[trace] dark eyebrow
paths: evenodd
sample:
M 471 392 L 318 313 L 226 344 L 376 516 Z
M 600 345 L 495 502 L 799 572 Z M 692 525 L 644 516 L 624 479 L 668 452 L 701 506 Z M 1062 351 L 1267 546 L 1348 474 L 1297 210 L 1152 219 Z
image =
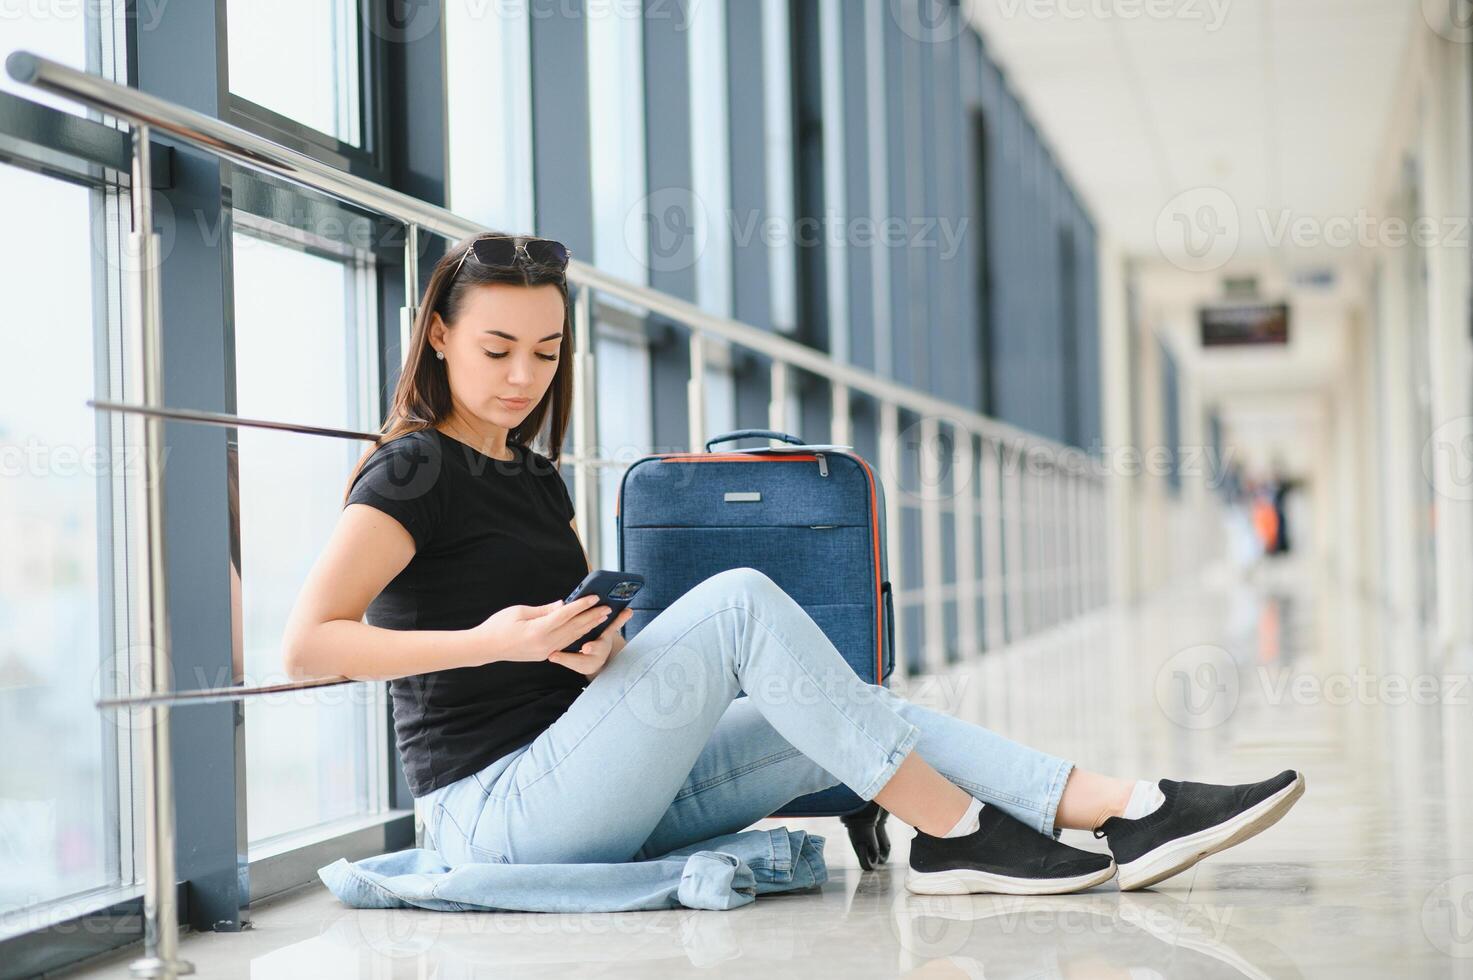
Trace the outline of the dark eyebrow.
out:
M 517 337 L 495 329 L 489 329 L 482 332 L 498 336 L 514 342 L 518 340 Z M 560 338 L 563 334 L 559 331 L 539 339 L 536 343 L 541 343 L 548 340 Z

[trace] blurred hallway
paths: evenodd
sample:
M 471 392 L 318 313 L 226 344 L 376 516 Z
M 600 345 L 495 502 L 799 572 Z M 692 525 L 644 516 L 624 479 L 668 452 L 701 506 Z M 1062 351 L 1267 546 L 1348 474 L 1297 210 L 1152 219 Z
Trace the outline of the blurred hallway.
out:
M 697 969 L 724 976 L 809 977 L 817 961 L 832 975 L 1093 980 L 1180 977 L 1473 977 L 1473 940 L 1457 919 L 1473 892 L 1473 770 L 1465 751 L 1473 739 L 1470 694 L 1456 675 L 1444 681 L 1419 635 L 1397 627 L 1362 599 L 1336 590 L 1302 562 L 1266 570 L 1257 583 L 1191 582 L 1136 609 L 1102 614 L 912 689 L 908 695 L 1108 773 L 1235 782 L 1256 780 L 1287 766 L 1303 767 L 1309 784 L 1302 802 L 1272 830 L 1145 891 L 1121 894 L 1112 882 L 1078 896 L 913 896 L 901 885 L 910 829 L 891 822 L 895 850 L 884 872 L 862 874 L 836 820 L 769 819 L 756 825 L 802 827 L 824 834 L 831 877 L 816 893 L 769 896 L 742 910 L 547 915 L 345 910 L 319 887 L 262 904 L 248 933 L 193 936 L 182 947 L 204 977 L 338 977 L 346 956 L 356 977 L 666 977 Z M 126 958 L 75 975 L 123 977 Z M 1065 831 L 1065 842 L 1100 850 L 1088 833 Z

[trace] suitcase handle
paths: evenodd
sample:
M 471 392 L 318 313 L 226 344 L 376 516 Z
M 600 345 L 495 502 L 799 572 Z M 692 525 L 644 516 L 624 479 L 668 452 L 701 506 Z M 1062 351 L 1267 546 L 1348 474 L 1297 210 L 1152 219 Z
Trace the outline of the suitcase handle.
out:
M 893 674 L 894 664 L 894 653 L 895 623 L 893 603 L 893 589 L 892 584 L 889 580 L 882 582 L 882 588 L 884 604 L 885 622 L 886 663 L 883 668 L 882 676 L 875 683 L 884 683 L 884 678 Z
M 723 442 L 728 442 L 750 437 L 762 437 L 779 440 L 798 445 L 805 445 L 804 440 L 790 434 L 768 429 L 743 429 L 729 432 L 712 438 L 706 441 L 706 451 L 711 453 L 713 445 Z

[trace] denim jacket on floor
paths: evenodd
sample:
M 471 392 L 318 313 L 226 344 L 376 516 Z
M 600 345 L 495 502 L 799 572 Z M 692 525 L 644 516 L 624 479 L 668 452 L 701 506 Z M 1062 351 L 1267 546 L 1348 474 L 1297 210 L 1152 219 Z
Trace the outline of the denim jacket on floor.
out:
M 828 878 L 823 856 L 824 836 L 779 827 L 769 830 L 753 829 L 710 838 L 644 861 L 600 864 L 539 864 L 467 863 L 450 868 L 437 852 L 416 847 L 350 862 L 343 858 L 317 870 L 326 887 L 343 903 L 354 908 L 417 908 L 440 911 L 533 911 L 556 912 L 628 911 L 686 907 L 695 909 L 726 910 L 749 904 L 762 894 L 806 888 L 822 884 Z

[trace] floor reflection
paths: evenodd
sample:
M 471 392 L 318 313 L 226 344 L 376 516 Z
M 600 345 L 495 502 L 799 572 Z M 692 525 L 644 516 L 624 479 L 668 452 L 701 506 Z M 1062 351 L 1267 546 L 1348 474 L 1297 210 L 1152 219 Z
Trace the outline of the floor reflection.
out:
M 1444 654 L 1419 630 L 1300 566 L 1285 563 L 1244 582 L 1186 585 L 1148 604 L 1097 615 L 901 692 L 1112 775 L 1247 782 L 1292 766 L 1304 769 L 1309 787 L 1299 805 L 1271 830 L 1146 891 L 1122 894 L 1112 882 L 1085 894 L 1044 898 L 914 896 L 901 886 L 911 831 L 895 824 L 890 866 L 862 874 L 836 820 L 774 819 L 758 826 L 788 825 L 824 834 L 831 877 L 819 890 L 770 896 L 736 911 L 568 915 L 351 911 L 318 888 L 258 907 L 250 931 L 187 937 L 183 948 L 202 976 L 349 978 L 653 977 L 693 972 L 781 978 L 926 976 L 1062 978 L 1289 977 L 1473 977 L 1473 759 L 1473 709 L 1466 655 Z M 126 976 L 126 955 L 92 967 L 87 975 Z M 1067 831 L 1065 841 L 1094 850 L 1103 847 L 1087 833 Z

